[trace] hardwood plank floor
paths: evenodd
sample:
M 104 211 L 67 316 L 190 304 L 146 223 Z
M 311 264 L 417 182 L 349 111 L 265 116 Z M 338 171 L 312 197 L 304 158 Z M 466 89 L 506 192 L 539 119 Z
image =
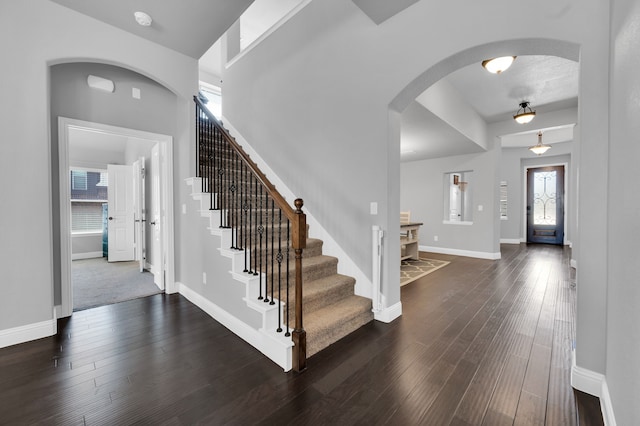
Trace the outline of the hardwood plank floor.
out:
M 401 288 L 404 315 L 390 324 L 372 322 L 309 359 L 306 373 L 285 373 L 273 363 L 179 295 L 159 295 L 77 312 L 71 318 L 59 321 L 59 335 L 0 350 L 0 424 L 121 425 L 265 424 L 404 425 L 603 425 L 598 399 L 570 388 L 571 350 L 574 338 L 575 293 L 568 265 L 569 250 L 560 246 L 502 245 L 502 260 L 493 261 L 429 253 L 428 257 L 449 260 L 451 264 Z

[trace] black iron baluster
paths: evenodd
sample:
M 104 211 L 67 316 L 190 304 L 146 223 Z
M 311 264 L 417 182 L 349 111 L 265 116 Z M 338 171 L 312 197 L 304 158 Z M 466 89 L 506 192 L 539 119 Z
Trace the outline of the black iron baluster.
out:
M 283 261 L 282 252 L 281 242 L 282 236 L 282 211 L 283 210 L 279 209 L 279 217 L 278 226 L 279 224 L 278 233 L 278 252 L 277 256 L 278 268 L 278 297 L 279 301 L 278 312 L 278 324 L 277 333 L 282 332 L 281 319 L 282 321 L 281 314 L 283 305 L 282 302 L 281 291 L 282 269 L 282 259 Z
M 289 272 L 290 240 L 290 222 L 287 218 L 287 232 L 286 255 L 286 329 L 285 336 L 289 337 L 291 334 L 289 328 L 289 320 L 290 322 L 289 313 Z
M 243 272 L 248 273 L 249 271 L 248 267 L 247 248 L 247 215 L 249 211 L 249 204 L 247 186 L 247 171 L 246 166 L 243 161 L 243 201 L 242 230 L 242 237 L 244 256 L 244 268 Z
M 257 229 L 259 236 L 259 298 L 257 299 L 262 300 L 263 298 L 262 294 L 263 272 L 263 262 L 262 264 L 263 252 L 264 252 L 262 244 L 263 244 L 263 233 L 264 229 L 263 222 L 263 218 L 261 214 L 260 219 L 260 223 Z M 260 186 L 260 197 L 264 196 L 263 195 L 263 188 L 264 187 Z
M 259 206 L 260 206 L 258 196 L 258 182 L 256 177 L 254 175 L 255 197 L 255 223 L 257 227 L 258 222 Z M 254 257 L 251 258 L 256 260 L 253 261 L 254 275 L 258 274 L 256 261 L 257 263 L 257 257 L 258 247 L 257 242 L 258 241 L 254 242 Z
M 271 300 L 270 304 L 272 305 L 275 304 L 274 299 L 274 255 L 275 245 L 274 241 L 275 227 L 274 201 L 272 198 L 271 203 L 271 223 L 272 227 L 271 240 Z
M 268 250 L 269 234 L 268 217 L 265 220 L 266 225 L 265 242 L 264 252 L 265 254 L 265 295 L 264 302 L 266 303 L 270 301 L 268 296 L 269 296 L 268 288 L 269 278 L 269 269 L 268 258 L 267 256 L 269 252 Z M 265 210 L 269 211 L 268 210 L 268 202 L 269 198 L 268 194 L 265 194 Z

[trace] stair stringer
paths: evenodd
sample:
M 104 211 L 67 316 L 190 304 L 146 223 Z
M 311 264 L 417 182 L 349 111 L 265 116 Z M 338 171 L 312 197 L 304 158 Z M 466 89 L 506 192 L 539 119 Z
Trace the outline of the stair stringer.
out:
M 229 273 L 240 285 L 245 285 L 245 295 L 243 299 L 248 308 L 258 312 L 262 316 L 261 327 L 257 330 L 238 320 L 232 315 L 201 296 L 190 294 L 183 294 L 190 300 L 214 318 L 257 349 L 287 372 L 292 369 L 292 351 L 293 343 L 290 337 L 284 336 L 284 332 L 277 333 L 278 323 L 278 310 L 283 319 L 285 304 L 276 299 L 273 305 L 258 301 L 260 277 L 243 272 L 245 252 L 231 249 L 231 229 L 220 228 L 220 210 L 210 210 L 211 198 L 214 194 L 201 192 L 202 183 L 201 177 L 191 177 L 184 180 L 191 188 L 191 195 L 194 200 L 199 202 L 199 208 L 200 216 L 207 219 L 207 228 L 212 236 L 220 237 L 220 246 L 218 250 L 221 256 L 229 259 L 230 263 Z M 194 293 L 188 289 L 185 293 Z

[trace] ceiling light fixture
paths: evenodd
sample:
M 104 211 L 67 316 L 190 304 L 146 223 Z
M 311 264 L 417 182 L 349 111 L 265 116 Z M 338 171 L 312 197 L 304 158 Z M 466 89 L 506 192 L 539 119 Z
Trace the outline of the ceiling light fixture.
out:
M 520 107 L 516 113 L 513 117 L 519 124 L 526 124 L 532 121 L 536 114 L 535 110 L 532 110 L 530 106 L 530 102 L 526 101 L 522 101 L 519 105 Z
M 136 21 L 139 25 L 147 27 L 151 25 L 153 20 L 152 20 L 151 16 L 144 12 L 138 11 L 134 13 L 134 16 Z
M 499 74 L 508 69 L 515 60 L 516 56 L 507 56 L 503 57 L 499 57 L 491 59 L 485 60 L 482 62 L 482 66 L 489 72 L 495 74 Z
M 541 155 L 551 148 L 551 146 L 542 143 L 542 132 L 538 132 L 538 142 L 536 145 L 529 147 L 529 150 L 538 155 Z

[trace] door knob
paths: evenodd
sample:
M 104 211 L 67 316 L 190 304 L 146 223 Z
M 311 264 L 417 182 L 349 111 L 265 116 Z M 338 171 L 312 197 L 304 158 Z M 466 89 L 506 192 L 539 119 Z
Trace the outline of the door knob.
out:
M 108 217 L 108 220 L 113 220 L 113 217 L 109 216 L 111 217 Z

